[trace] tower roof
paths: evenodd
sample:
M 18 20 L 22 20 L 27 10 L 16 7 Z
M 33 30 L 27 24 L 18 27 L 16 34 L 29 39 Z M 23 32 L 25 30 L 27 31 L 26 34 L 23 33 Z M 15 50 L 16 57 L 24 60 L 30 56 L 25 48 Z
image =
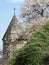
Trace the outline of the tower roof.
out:
M 21 25 L 18 21 L 15 14 L 14 15 L 9 25 L 5 34 L 3 38 L 3 40 L 5 40 L 9 42 L 10 41 L 14 41 L 15 39 L 19 39 L 19 37 L 22 33 L 22 29 L 23 30 Z

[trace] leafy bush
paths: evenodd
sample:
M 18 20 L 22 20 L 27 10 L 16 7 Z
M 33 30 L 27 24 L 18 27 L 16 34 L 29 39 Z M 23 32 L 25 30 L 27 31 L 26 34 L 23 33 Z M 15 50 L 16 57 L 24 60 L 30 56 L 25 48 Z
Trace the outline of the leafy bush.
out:
M 49 20 L 46 24 L 46 25 L 41 28 L 39 28 L 41 29 L 37 31 L 32 39 L 29 41 L 27 43 L 23 48 L 18 51 L 15 52 L 12 59 L 11 59 L 9 63 L 11 64 L 9 65 L 45 65 L 44 62 L 44 57 L 45 59 L 48 55 L 49 57 Z M 48 63 L 47 65 L 49 65 Z

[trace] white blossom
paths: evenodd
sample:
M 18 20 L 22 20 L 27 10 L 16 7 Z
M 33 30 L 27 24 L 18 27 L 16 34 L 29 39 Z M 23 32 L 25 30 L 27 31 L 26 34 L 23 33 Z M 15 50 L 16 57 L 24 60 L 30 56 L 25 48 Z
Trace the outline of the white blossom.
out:
M 24 18 L 25 21 L 29 21 L 34 19 L 37 19 L 38 17 L 41 17 L 41 16 L 44 17 L 46 15 L 46 16 L 49 15 L 47 14 L 49 12 L 47 11 L 47 13 L 45 14 L 45 9 L 47 8 L 48 9 L 49 6 L 49 3 L 48 3 L 49 2 L 48 0 L 25 0 L 26 3 L 22 9 L 21 14 L 22 18 Z M 45 15 L 44 14 L 45 14 Z M 40 16 L 39 16 L 40 15 Z M 49 16 L 48 16 L 49 17 Z

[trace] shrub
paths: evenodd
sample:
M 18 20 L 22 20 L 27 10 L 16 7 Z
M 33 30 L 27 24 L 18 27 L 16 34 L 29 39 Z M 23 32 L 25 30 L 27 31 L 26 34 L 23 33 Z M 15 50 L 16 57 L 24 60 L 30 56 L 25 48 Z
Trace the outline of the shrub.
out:
M 9 65 L 49 65 L 49 63 L 45 64 L 47 62 L 46 59 L 48 56 L 48 63 L 49 61 L 49 22 L 47 22 L 46 25 L 41 28 L 39 28 L 41 29 L 37 31 L 32 39 L 29 41 L 27 43 L 23 48 L 18 51 L 15 52 L 13 56 L 13 57 L 9 63 L 11 64 Z M 44 62 L 44 60 L 45 60 L 45 61 Z

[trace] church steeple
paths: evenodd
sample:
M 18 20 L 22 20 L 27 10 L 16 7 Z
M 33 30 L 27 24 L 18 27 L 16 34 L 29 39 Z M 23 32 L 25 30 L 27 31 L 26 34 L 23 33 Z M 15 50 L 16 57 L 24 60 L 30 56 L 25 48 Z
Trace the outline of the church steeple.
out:
M 22 31 L 22 27 L 20 23 L 18 22 L 15 12 L 16 9 L 14 7 L 14 15 L 9 25 L 5 34 L 3 38 L 3 40 L 7 40 L 8 41 L 18 39 Z

